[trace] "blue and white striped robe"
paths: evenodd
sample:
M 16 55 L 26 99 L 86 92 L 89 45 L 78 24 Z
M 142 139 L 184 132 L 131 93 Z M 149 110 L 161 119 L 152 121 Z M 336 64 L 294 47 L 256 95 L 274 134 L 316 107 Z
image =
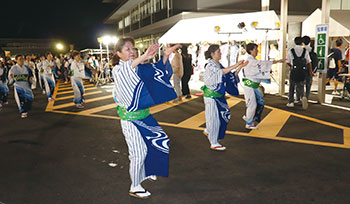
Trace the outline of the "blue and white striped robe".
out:
M 7 102 L 7 98 L 9 93 L 9 89 L 7 85 L 7 76 L 6 69 L 4 67 L 0 67 L 0 104 L 2 104 L 6 102 Z
M 45 85 L 46 95 L 47 93 L 48 98 L 52 98 L 54 90 L 55 90 L 55 81 L 53 73 L 53 68 L 52 68 L 48 66 L 53 66 L 56 64 L 52 61 L 45 60 L 42 65 L 44 70 L 43 77 Z
M 112 73 L 115 85 L 114 90 L 114 98 L 119 106 L 125 107 L 129 111 L 136 111 L 148 108 L 154 105 L 160 104 L 175 99 L 177 96 L 169 80 L 172 74 L 172 68 L 168 61 L 164 66 L 162 58 L 158 63 L 152 64 L 151 63 L 138 65 L 135 69 L 131 67 L 132 59 L 126 62 L 122 61 L 114 67 Z M 169 139 L 152 115 L 150 115 L 144 119 L 128 121 L 129 120 L 121 120 L 122 130 L 128 146 L 130 163 L 130 174 L 133 188 L 138 185 L 149 176 L 156 175 L 168 177 L 169 153 Z
M 208 133 L 208 138 L 211 144 L 212 145 L 216 145 L 219 140 L 223 139 L 226 131 L 227 125 L 230 119 L 230 112 L 225 96 L 226 91 L 228 94 L 238 96 L 239 94 L 237 85 L 240 79 L 232 72 L 223 75 L 223 66 L 217 63 L 213 60 L 209 59 L 208 63 L 205 68 L 204 79 L 204 84 L 209 88 L 221 94 L 221 97 L 217 98 L 204 97 L 205 108 L 206 128 L 205 132 Z

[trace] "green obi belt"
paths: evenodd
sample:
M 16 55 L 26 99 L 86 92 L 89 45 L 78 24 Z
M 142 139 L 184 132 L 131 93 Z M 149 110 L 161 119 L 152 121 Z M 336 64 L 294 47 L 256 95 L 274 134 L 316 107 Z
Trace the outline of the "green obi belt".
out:
M 150 109 L 148 108 L 142 110 L 136 111 L 130 111 L 130 112 L 125 109 L 127 108 L 120 106 L 116 106 L 117 112 L 121 120 L 138 120 L 143 119 L 150 115 Z
M 14 76 L 14 80 L 17 81 L 28 81 L 28 75 L 26 74 L 20 74 L 22 75 L 18 75 Z
M 203 92 L 203 96 L 206 97 L 215 98 L 219 98 L 223 96 L 223 95 L 211 89 L 204 85 L 204 86 L 201 87 L 201 89 Z
M 74 74 L 74 70 L 69 70 L 68 73 L 69 76 L 73 76 Z
M 243 79 L 244 85 L 251 88 L 258 88 L 260 84 L 259 82 L 255 82 L 251 80 L 244 78 Z

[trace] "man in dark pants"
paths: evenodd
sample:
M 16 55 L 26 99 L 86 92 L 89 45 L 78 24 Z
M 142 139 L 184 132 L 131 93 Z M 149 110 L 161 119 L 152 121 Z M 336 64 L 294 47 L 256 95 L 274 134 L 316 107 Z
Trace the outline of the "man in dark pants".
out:
M 295 89 L 296 87 L 297 96 L 301 97 L 302 106 L 303 110 L 308 108 L 308 104 L 307 99 L 304 94 L 304 84 L 305 78 L 302 80 L 295 80 L 293 79 L 292 70 L 294 65 L 293 62 L 295 58 L 293 52 L 294 52 L 297 57 L 300 57 L 305 58 L 306 62 L 306 68 L 305 72 L 310 72 L 310 75 L 313 75 L 312 71 L 311 62 L 309 55 L 309 54 L 303 46 L 302 48 L 302 43 L 303 41 L 301 37 L 296 37 L 294 40 L 296 46 L 288 52 L 287 57 L 287 63 L 291 68 L 290 80 L 289 95 L 289 101 L 287 105 L 287 107 L 294 107 L 294 95 Z
M 331 53 L 333 53 L 333 58 L 335 59 L 330 59 L 335 61 L 335 68 L 330 68 L 330 66 L 327 73 L 327 77 L 326 84 L 329 83 L 334 77 L 334 91 L 331 93 L 334 95 L 339 95 L 341 94 L 337 91 L 337 87 L 339 78 L 338 74 L 341 72 L 341 66 L 342 54 L 341 47 L 343 42 L 341 39 L 337 39 L 339 40 L 336 40 L 336 48 L 332 48 L 330 52 Z
M 183 46 L 181 49 L 182 53 L 181 51 L 182 56 L 184 72 L 182 79 L 181 77 L 181 82 L 182 92 L 183 96 L 186 96 L 186 100 L 187 99 L 191 98 L 190 90 L 188 84 L 192 74 L 193 74 L 192 65 L 192 58 L 190 54 L 188 54 L 187 47 L 188 46 Z

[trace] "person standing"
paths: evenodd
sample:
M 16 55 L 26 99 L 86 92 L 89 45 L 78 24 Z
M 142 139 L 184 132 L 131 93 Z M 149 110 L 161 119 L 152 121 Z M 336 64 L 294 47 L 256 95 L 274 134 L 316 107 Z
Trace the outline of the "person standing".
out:
M 287 63 L 290 67 L 290 76 L 289 83 L 290 81 L 289 92 L 289 101 L 286 107 L 294 107 L 294 94 L 296 88 L 296 95 L 301 98 L 302 107 L 305 111 L 308 107 L 308 102 L 307 98 L 304 93 L 304 83 L 307 75 L 313 76 L 311 61 L 308 51 L 302 46 L 303 40 L 301 37 L 296 37 L 294 40 L 296 46 L 289 51 L 287 55 Z
M 10 84 L 14 84 L 14 96 L 20 112 L 21 118 L 27 118 L 28 114 L 28 112 L 31 108 L 34 97 L 31 88 L 31 84 L 33 76 L 33 74 L 30 67 L 24 65 L 24 60 L 25 62 L 23 55 L 16 55 L 15 59 L 17 63 L 16 65 L 12 66 L 9 72 L 9 82 Z
M 7 85 L 7 70 L 4 60 L 3 62 L 1 58 L 0 61 L 0 110 L 4 104 L 8 104 L 7 98 L 8 100 L 9 89 Z
M 204 86 L 200 88 L 203 91 L 205 110 L 206 128 L 203 133 L 207 136 L 210 143 L 210 149 L 219 151 L 223 151 L 227 148 L 219 143 L 219 140 L 223 139 L 225 134 L 228 122 L 230 118 L 230 113 L 225 96 L 226 91 L 227 92 L 232 95 L 238 95 L 238 91 L 237 84 L 239 80 L 237 75 L 241 68 L 247 65 L 247 62 L 240 61 L 234 65 L 229 67 L 225 68 L 220 64 L 221 54 L 220 47 L 216 44 L 211 44 L 205 54 L 205 56 L 208 62 L 205 68 L 204 77 Z M 237 67 L 237 69 L 235 73 L 230 72 Z
M 248 54 L 247 61 L 249 62 L 247 66 L 243 69 L 244 96 L 246 104 L 246 114 L 242 117 L 246 122 L 245 129 L 257 129 L 258 127 L 254 123 L 254 121 L 260 124 L 262 114 L 264 107 L 264 101 L 263 94 L 260 92 L 259 87 L 262 80 L 266 79 L 270 79 L 270 73 L 272 68 L 272 64 L 284 62 L 286 60 L 272 60 L 274 61 L 260 60 L 256 59 L 258 52 L 258 45 L 254 43 L 250 43 L 246 46 L 246 50 Z
M 122 130 L 128 147 L 130 163 L 130 167 L 129 171 L 131 180 L 129 195 L 138 198 L 147 198 L 152 194 L 140 185 L 146 179 L 156 179 L 156 175 L 168 177 L 169 155 L 169 139 L 157 122 L 149 112 L 149 107 L 175 99 L 177 96 L 169 81 L 172 74 L 172 70 L 167 57 L 181 45 L 166 47 L 163 58 L 157 63 L 141 63 L 154 57 L 158 51 L 159 45 L 155 44 L 150 46 L 144 54 L 135 59 L 134 40 L 131 38 L 120 38 L 116 44 L 113 59 L 113 66 L 112 75 L 114 79 L 114 88 L 113 92 L 114 98 L 117 104 L 117 111 L 120 118 Z
M 33 74 L 32 84 L 31 87 L 32 89 L 36 89 L 36 84 L 37 80 L 35 74 L 35 66 L 34 62 L 31 61 L 31 56 L 29 55 L 27 56 L 26 57 L 26 61 L 25 59 L 24 65 L 30 67 Z
M 48 59 L 44 60 L 42 67 L 43 65 L 43 77 L 45 85 L 45 90 L 48 98 L 48 102 L 49 101 L 55 100 L 53 98 L 53 94 L 55 87 L 55 81 L 53 73 L 53 70 L 56 66 L 53 60 L 52 54 L 50 53 L 47 54 L 47 58 Z
M 334 80 L 334 91 L 331 93 L 334 95 L 340 95 L 340 94 L 337 90 L 338 83 L 339 77 L 338 75 L 341 71 L 341 66 L 342 54 L 341 47 L 343 42 L 342 39 L 338 39 L 337 41 L 336 39 L 336 47 L 331 49 L 330 53 L 333 53 L 333 58 L 330 60 L 334 60 L 335 64 L 335 67 L 333 68 L 329 67 L 327 74 L 327 77 L 326 84 L 330 82 L 333 78 Z
M 186 97 L 186 99 L 192 98 L 191 97 L 189 86 L 188 84 L 190 80 L 192 73 L 193 75 L 192 59 L 191 55 L 188 53 L 188 49 L 187 46 L 182 46 L 181 51 L 182 49 L 181 56 L 182 54 L 183 68 L 184 72 L 182 77 L 181 79 L 182 95 Z
M 318 55 L 314 52 L 312 47 L 310 47 L 310 44 L 311 40 L 309 36 L 303 36 L 302 40 L 303 40 L 302 46 L 303 44 L 303 46 L 309 54 L 311 62 L 312 68 L 312 70 L 314 70 L 317 66 L 318 61 L 317 56 Z M 305 85 L 305 96 L 308 100 L 310 94 L 312 83 L 312 79 L 314 75 L 313 71 L 310 73 L 311 72 L 306 72 Z M 301 100 L 300 99 L 300 96 L 297 96 L 297 101 Z
M 84 102 L 84 96 L 83 96 L 85 92 L 84 90 L 83 81 L 82 79 L 85 77 L 85 66 L 83 62 L 79 52 L 78 51 L 74 51 L 71 56 L 75 59 L 74 60 L 71 64 L 71 82 L 73 89 L 74 93 L 74 97 L 73 101 L 76 105 L 77 108 L 83 108 L 85 107 L 81 104 Z
M 177 94 L 177 99 L 173 101 L 175 102 L 180 102 L 182 101 L 181 86 L 181 79 L 183 75 L 184 71 L 182 56 L 180 55 L 179 50 L 175 50 L 177 51 L 174 51 L 174 55 L 171 61 L 171 65 L 173 69 L 173 80 L 174 88 Z

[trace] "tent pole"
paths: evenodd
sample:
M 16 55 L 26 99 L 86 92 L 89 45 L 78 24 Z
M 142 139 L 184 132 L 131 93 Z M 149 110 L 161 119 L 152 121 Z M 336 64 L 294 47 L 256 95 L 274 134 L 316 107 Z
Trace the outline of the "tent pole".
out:
M 279 55 L 283 58 L 281 59 L 286 59 L 286 50 L 287 30 L 287 26 L 288 6 L 288 0 L 281 0 L 281 26 L 282 36 L 280 44 L 280 52 L 283 52 Z M 283 62 L 282 66 L 279 66 L 279 95 L 284 95 L 285 93 L 285 88 L 286 72 L 286 68 L 287 64 Z

